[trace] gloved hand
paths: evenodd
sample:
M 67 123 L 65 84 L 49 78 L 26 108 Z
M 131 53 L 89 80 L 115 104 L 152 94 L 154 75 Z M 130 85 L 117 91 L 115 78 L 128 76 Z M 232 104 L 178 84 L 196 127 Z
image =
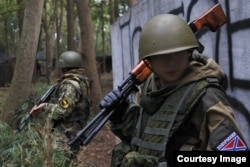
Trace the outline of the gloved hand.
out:
M 102 109 L 104 108 L 112 110 L 115 107 L 119 104 L 122 97 L 120 96 L 122 96 L 120 90 L 116 89 L 114 90 L 113 90 L 110 92 L 101 100 L 99 104 L 99 108 Z
M 121 121 L 125 112 L 127 109 L 129 105 L 129 100 L 127 99 L 125 100 L 123 100 L 119 105 L 119 107 L 116 107 L 114 110 L 114 112 L 109 119 L 111 122 L 116 123 L 121 123 Z

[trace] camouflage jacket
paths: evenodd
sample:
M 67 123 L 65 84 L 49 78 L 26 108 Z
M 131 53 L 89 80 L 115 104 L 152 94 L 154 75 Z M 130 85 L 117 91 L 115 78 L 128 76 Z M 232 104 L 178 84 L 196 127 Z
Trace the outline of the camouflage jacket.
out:
M 64 76 L 58 81 L 58 85 L 57 89 L 51 99 L 50 102 L 45 105 L 45 111 L 48 112 L 48 117 L 52 120 L 53 128 L 57 128 L 57 130 L 65 132 L 66 130 L 69 132 L 75 133 L 81 129 L 86 123 L 90 113 L 90 109 L 91 105 L 90 100 L 90 90 L 88 78 L 84 74 L 84 69 L 74 69 L 64 74 Z

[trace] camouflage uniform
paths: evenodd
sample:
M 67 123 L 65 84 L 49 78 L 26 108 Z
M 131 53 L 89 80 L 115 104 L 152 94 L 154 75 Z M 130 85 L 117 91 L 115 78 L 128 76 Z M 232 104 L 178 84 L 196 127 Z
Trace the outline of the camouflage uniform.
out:
M 88 79 L 84 75 L 84 69 L 75 69 L 69 71 L 65 73 L 61 80 L 58 81 L 58 87 L 50 102 L 46 104 L 44 108 L 47 113 L 48 111 L 48 116 L 51 120 L 52 124 L 52 134 L 53 146 L 57 151 L 64 152 L 64 155 L 70 160 L 75 159 L 78 152 L 79 152 L 80 146 L 79 144 L 72 145 L 70 148 L 68 144 L 69 139 L 71 134 L 75 134 L 84 127 L 89 116 L 90 112 L 89 86 Z M 67 130 L 67 136 L 64 134 Z

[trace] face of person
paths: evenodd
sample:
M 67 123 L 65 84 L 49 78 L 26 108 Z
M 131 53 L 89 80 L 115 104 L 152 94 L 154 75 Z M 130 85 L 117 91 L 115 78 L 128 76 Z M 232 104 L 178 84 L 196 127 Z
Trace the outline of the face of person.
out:
M 188 66 L 189 62 L 189 54 L 191 54 L 187 51 L 182 51 L 180 52 L 172 53 L 170 54 L 158 55 L 150 57 L 149 59 L 153 72 L 160 78 L 160 82 L 161 86 L 165 86 L 174 82 L 175 82 L 180 79 Z

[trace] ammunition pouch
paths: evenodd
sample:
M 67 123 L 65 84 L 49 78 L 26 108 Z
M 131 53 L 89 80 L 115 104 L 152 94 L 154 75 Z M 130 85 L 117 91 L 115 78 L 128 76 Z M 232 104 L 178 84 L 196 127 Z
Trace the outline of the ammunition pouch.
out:
M 131 151 L 131 148 L 129 144 L 124 142 L 120 142 L 122 143 L 117 144 L 112 151 L 112 156 L 111 167 L 120 167 L 122 163 L 122 161 L 126 154 Z
M 133 166 L 140 167 L 158 167 L 158 158 L 154 156 L 144 155 L 139 155 L 139 153 L 134 151 L 127 153 L 123 160 L 121 166 L 122 167 L 129 167 Z

